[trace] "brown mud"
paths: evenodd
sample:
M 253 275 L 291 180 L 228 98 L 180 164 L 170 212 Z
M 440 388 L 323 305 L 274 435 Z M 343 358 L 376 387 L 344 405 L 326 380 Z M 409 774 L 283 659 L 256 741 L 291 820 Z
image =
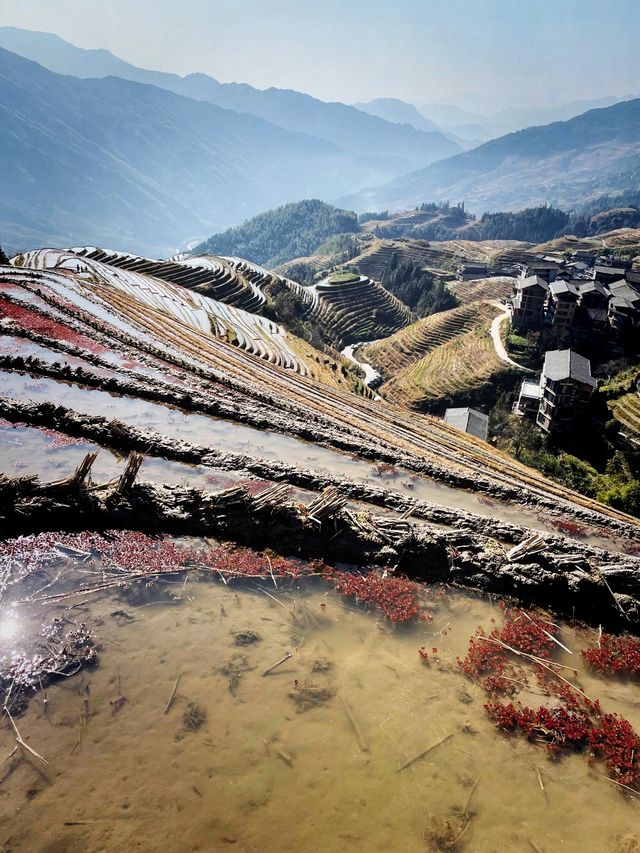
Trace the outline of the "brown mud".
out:
M 517 598 L 528 605 L 538 604 L 596 625 L 636 629 L 640 626 L 640 558 L 613 554 L 557 536 L 532 548 L 531 536 L 521 535 L 519 549 L 510 549 L 499 538 L 460 527 L 448 530 L 406 519 L 389 519 L 350 511 L 337 491 L 328 489 L 308 506 L 286 500 L 288 488 L 281 483 L 253 496 L 242 486 L 215 493 L 174 485 L 157 486 L 134 482 L 142 458 L 134 453 L 117 484 L 86 485 L 94 455 L 90 453 L 73 476 L 52 484 L 41 484 L 36 477 L 0 478 L 0 528 L 4 535 L 52 530 L 136 529 L 148 533 L 208 536 L 309 559 L 382 566 L 426 582 L 443 582 Z

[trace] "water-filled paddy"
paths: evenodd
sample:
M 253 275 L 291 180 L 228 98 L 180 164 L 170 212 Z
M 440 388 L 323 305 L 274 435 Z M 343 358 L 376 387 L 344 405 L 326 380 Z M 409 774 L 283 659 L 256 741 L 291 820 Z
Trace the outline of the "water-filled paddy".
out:
M 43 619 L 84 620 L 96 630 L 99 666 L 46 687 L 46 710 L 40 690 L 17 722 L 22 735 L 50 766 L 29 756 L 3 764 L 0 804 L 0 844 L 11 850 L 185 849 L 258 851 L 435 850 L 431 833 L 440 820 L 469 828 L 455 849 L 474 851 L 523 850 L 620 851 L 620 838 L 638 833 L 638 800 L 628 800 L 605 778 L 602 765 L 589 767 L 583 755 L 570 755 L 552 763 L 543 747 L 500 734 L 483 714 L 484 692 L 460 673 L 455 657 L 464 655 L 476 626 L 501 623 L 501 609 L 485 601 L 455 593 L 425 593 L 434 620 L 401 627 L 343 601 L 320 579 L 286 582 L 199 580 L 172 576 L 134 595 L 106 593 L 56 604 L 9 607 L 5 596 L 0 624 L 4 655 L 26 643 Z M 587 639 L 563 625 L 559 637 L 575 654 L 558 653 L 557 660 L 578 667 L 581 687 L 640 728 L 640 686 L 596 678 L 584 670 L 578 651 Z M 184 718 L 191 702 L 206 711 L 201 727 L 190 730 Z M 10 753 L 16 740 L 7 724 L 1 730 L 3 756 Z M 402 764 L 448 735 L 452 736 L 401 773 Z M 86 580 L 101 564 L 92 558 L 78 565 Z M 261 674 L 289 651 L 292 657 L 266 677 Z M 46 571 L 52 577 L 73 558 L 62 557 Z M 237 638 L 252 631 L 259 636 L 255 642 L 240 645 Z M 427 646 L 432 661 L 425 666 L 417 652 Z M 45 585 L 45 576 L 30 580 L 32 591 Z M 174 701 L 164 713 L 179 674 Z M 310 688 L 311 702 L 300 700 Z M 17 585 L 9 597 L 20 597 Z
M 379 466 L 342 452 L 310 443 L 281 433 L 258 429 L 231 421 L 188 412 L 175 408 L 50 379 L 0 371 L 0 395 L 21 400 L 50 401 L 69 407 L 79 412 L 117 419 L 132 426 L 151 429 L 169 437 L 213 447 L 224 451 L 251 455 L 268 460 L 281 461 L 326 474 L 346 477 L 354 481 L 386 488 L 414 498 L 553 533 L 558 532 L 534 510 L 493 500 L 398 469 L 381 474 Z M 616 547 L 611 539 L 590 535 L 584 541 L 604 547 Z
M 44 483 L 71 476 L 88 452 L 99 451 L 91 470 L 91 478 L 96 483 L 105 483 L 120 476 L 126 464 L 126 457 L 82 439 L 71 439 L 63 434 L 0 421 L 0 471 L 11 476 L 37 475 Z M 264 481 L 251 480 L 233 471 L 226 471 L 201 465 L 192 465 L 150 456 L 144 458 L 138 479 L 158 485 L 167 483 L 212 490 L 227 488 L 240 483 L 256 485 Z

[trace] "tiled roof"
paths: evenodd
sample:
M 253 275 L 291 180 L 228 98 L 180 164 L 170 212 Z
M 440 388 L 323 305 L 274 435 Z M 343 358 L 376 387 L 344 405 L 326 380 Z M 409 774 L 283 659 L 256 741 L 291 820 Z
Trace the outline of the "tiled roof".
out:
M 543 372 L 544 377 L 553 381 L 561 381 L 567 379 L 572 379 L 595 388 L 598 384 L 591 374 L 590 360 L 567 348 L 566 350 L 546 351 Z
M 486 441 L 488 430 L 488 416 L 476 410 L 467 407 L 463 408 L 450 408 L 445 411 L 444 422 Z
M 541 277 L 533 275 L 525 278 L 516 279 L 515 287 L 520 290 L 536 286 L 543 288 L 546 292 L 549 288 L 549 284 Z

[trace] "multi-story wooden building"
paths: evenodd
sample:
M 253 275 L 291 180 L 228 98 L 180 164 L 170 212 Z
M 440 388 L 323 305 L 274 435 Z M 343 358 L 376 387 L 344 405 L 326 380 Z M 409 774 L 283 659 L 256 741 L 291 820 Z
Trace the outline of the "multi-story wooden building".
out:
M 583 416 L 590 397 L 597 384 L 591 373 L 590 361 L 570 349 L 547 351 L 540 382 L 541 394 L 536 423 L 544 430 L 548 432 L 568 429 Z
M 549 284 L 543 278 L 534 275 L 523 278 L 519 278 L 515 280 L 511 299 L 512 325 L 515 329 L 534 329 L 539 328 L 543 325 L 546 302 L 549 290 Z
M 545 309 L 545 323 L 560 333 L 568 333 L 572 325 L 579 297 L 579 291 L 571 281 L 557 280 L 549 285 L 549 291 Z

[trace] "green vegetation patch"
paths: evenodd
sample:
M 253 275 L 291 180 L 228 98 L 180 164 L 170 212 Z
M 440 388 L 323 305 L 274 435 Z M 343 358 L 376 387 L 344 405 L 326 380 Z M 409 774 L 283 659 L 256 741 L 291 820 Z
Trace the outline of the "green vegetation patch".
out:
M 336 244 L 343 248 L 347 244 L 349 235 L 357 233 L 360 229 L 356 214 L 351 211 L 340 209 L 315 199 L 288 204 L 261 214 L 248 220 L 241 225 L 212 236 L 197 247 L 195 252 L 237 256 L 270 268 L 296 258 L 309 256 L 316 253 L 321 246 L 337 236 Z
M 354 282 L 359 281 L 360 277 L 357 273 L 349 272 L 344 272 L 342 273 L 338 273 L 332 274 L 329 278 L 329 283 L 332 284 L 337 283 L 341 283 Z

